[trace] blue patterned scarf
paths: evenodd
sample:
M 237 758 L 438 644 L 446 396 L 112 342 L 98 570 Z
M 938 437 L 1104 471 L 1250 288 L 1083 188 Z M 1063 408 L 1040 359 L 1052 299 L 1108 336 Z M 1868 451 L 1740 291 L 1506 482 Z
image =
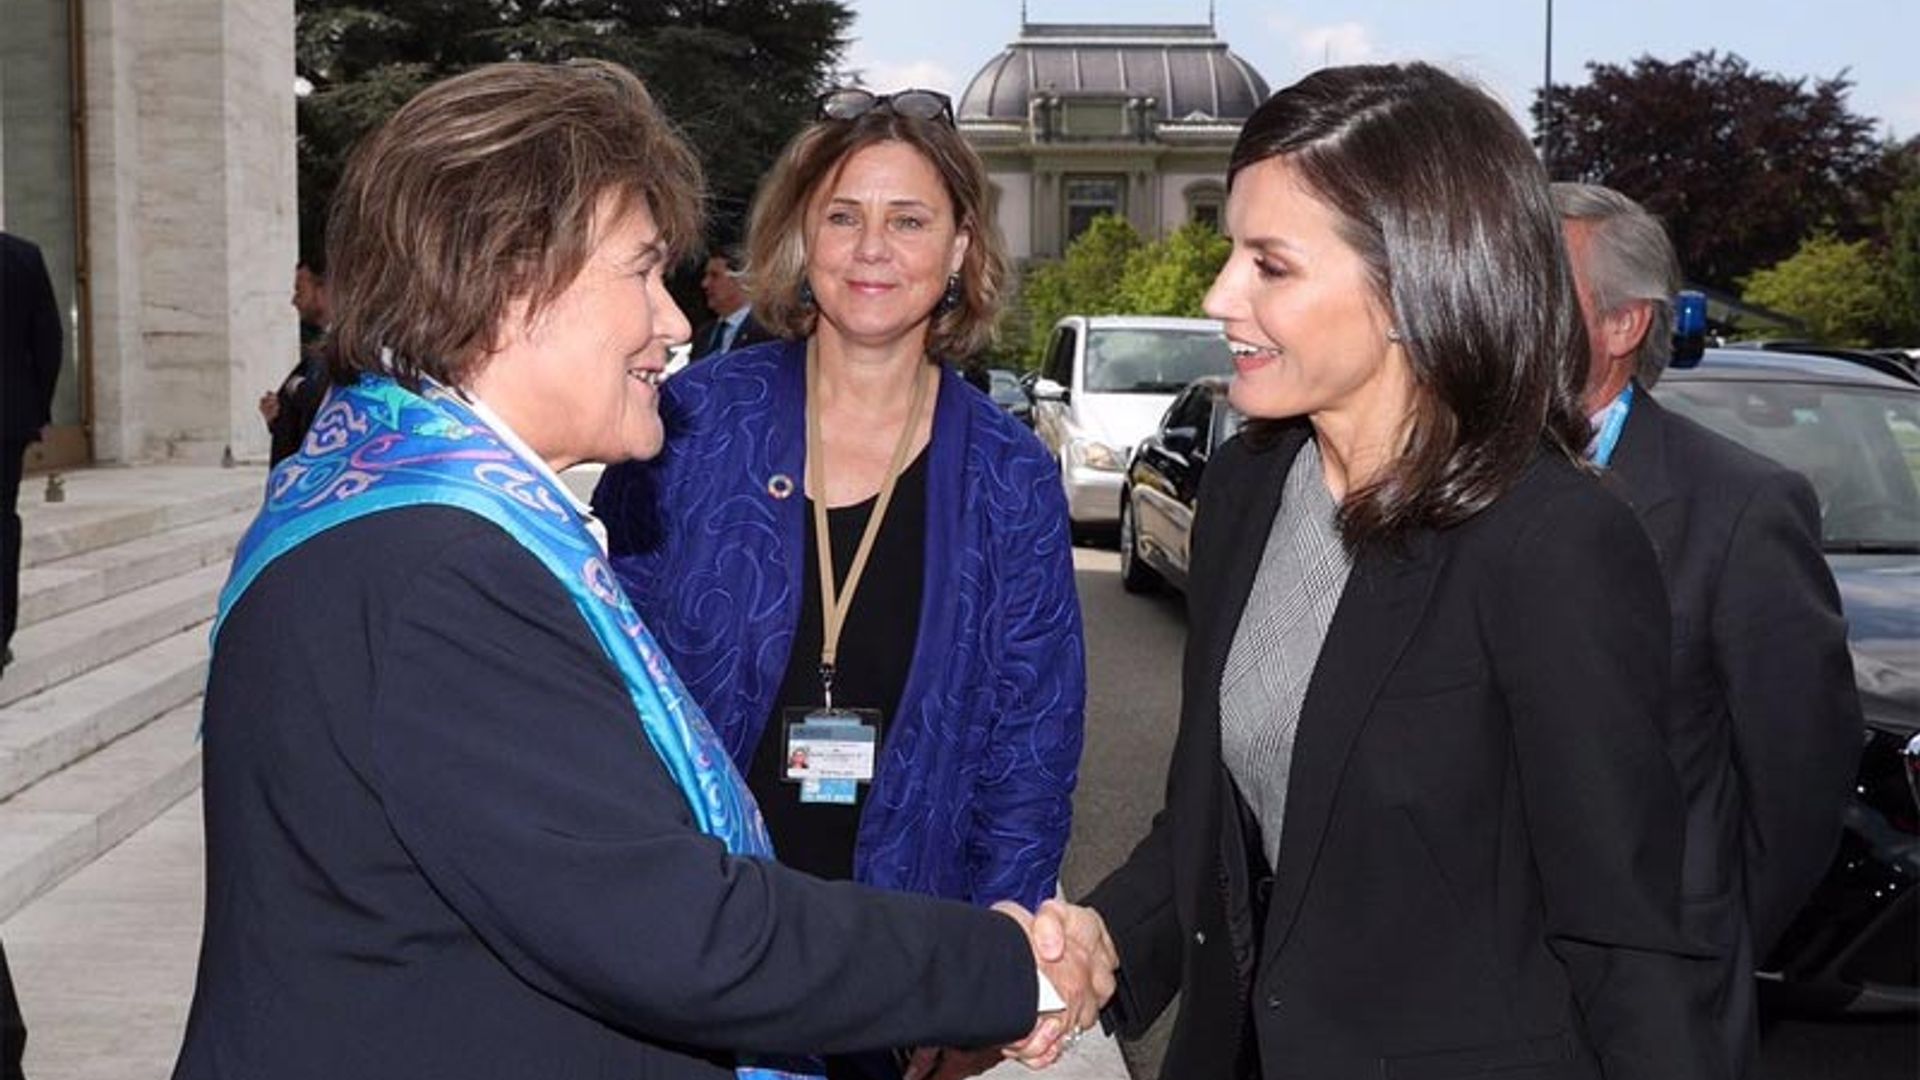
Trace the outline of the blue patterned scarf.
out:
M 381 510 L 424 505 L 451 506 L 477 514 L 505 530 L 559 580 L 626 683 L 641 729 L 687 800 L 699 829 L 723 841 L 732 854 L 770 858 L 772 850 L 759 809 L 716 735 L 634 610 L 580 514 L 544 471 L 522 460 L 458 395 L 431 383 L 418 395 L 385 378 L 363 377 L 357 384 L 330 390 L 300 451 L 272 470 L 265 505 L 239 544 L 232 571 L 220 597 L 213 637 L 246 589 L 273 560 L 327 529 Z M 746 1065 L 737 1070 L 741 1078 L 803 1077 L 820 1072 L 810 1061 L 794 1071 Z

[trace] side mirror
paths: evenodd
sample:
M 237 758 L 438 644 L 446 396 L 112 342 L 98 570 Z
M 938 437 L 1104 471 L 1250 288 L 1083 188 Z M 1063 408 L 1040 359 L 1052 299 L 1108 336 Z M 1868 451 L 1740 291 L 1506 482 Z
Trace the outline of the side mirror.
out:
M 1066 402 L 1069 397 L 1069 390 L 1054 380 L 1044 377 L 1040 377 L 1035 380 L 1029 389 L 1030 396 L 1037 402 L 1043 401 Z

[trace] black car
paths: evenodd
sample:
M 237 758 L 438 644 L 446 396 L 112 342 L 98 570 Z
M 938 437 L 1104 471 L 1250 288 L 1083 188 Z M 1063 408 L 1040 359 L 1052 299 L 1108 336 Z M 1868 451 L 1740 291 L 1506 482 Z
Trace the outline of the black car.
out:
M 1188 385 L 1174 398 L 1155 431 L 1140 444 L 1130 461 L 1120 500 L 1119 543 L 1122 585 L 1130 592 L 1148 592 L 1164 583 L 1183 588 L 1188 575 L 1189 533 L 1203 469 L 1212 453 L 1239 429 L 1240 417 L 1227 402 L 1228 377 L 1204 377 Z
M 1920 1011 L 1920 798 L 1912 753 L 1920 727 L 1920 385 L 1884 367 L 1841 356 L 1727 348 L 1710 350 L 1697 367 L 1670 370 L 1653 392 L 1661 404 L 1807 476 L 1819 497 L 1825 553 L 1840 591 L 1867 728 L 1854 796 L 1845 811 L 1840 849 L 1828 873 L 1763 967 L 1762 975 L 1804 1004 L 1859 1011 Z

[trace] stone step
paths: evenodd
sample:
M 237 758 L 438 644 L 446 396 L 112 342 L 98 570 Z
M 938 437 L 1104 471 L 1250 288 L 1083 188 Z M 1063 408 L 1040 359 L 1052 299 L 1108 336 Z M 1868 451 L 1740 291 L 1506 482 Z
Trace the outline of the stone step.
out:
M 254 517 L 253 507 L 118 544 L 72 555 L 22 570 L 19 625 L 23 627 L 65 614 L 151 584 L 216 563 L 228 565 L 238 540 Z
M 203 622 L 79 676 L 0 709 L 0 799 L 6 798 L 77 761 L 203 692 L 207 673 L 209 623 Z
M 223 564 L 215 564 L 127 593 L 108 602 L 93 605 L 20 629 L 12 643 L 14 660 L 0 677 L 0 709 L 204 622 L 214 613 L 219 592 L 229 569 Z
M 197 697 L 62 771 L 34 784 L 0 804 L 0 920 L 113 847 L 200 785 L 200 748 L 197 737 L 201 708 Z
M 31 476 L 21 492 L 20 511 L 23 521 L 22 567 L 32 567 L 218 517 L 258 509 L 264 494 L 265 470 L 251 467 L 226 470 L 164 466 L 133 469 L 101 468 L 62 473 L 66 501 L 54 504 L 44 502 L 44 480 Z M 137 474 L 139 483 L 130 489 L 129 478 Z

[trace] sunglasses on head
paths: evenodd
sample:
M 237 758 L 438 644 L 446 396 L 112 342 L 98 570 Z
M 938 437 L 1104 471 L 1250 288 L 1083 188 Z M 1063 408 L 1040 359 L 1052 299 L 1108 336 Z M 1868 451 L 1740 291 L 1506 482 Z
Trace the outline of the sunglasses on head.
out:
M 900 116 L 929 121 L 942 120 L 950 127 L 955 124 L 950 97 L 938 91 L 915 88 L 888 94 L 878 94 L 862 88 L 841 88 L 825 92 L 818 100 L 818 118 L 825 120 L 852 121 L 877 110 L 885 110 Z

